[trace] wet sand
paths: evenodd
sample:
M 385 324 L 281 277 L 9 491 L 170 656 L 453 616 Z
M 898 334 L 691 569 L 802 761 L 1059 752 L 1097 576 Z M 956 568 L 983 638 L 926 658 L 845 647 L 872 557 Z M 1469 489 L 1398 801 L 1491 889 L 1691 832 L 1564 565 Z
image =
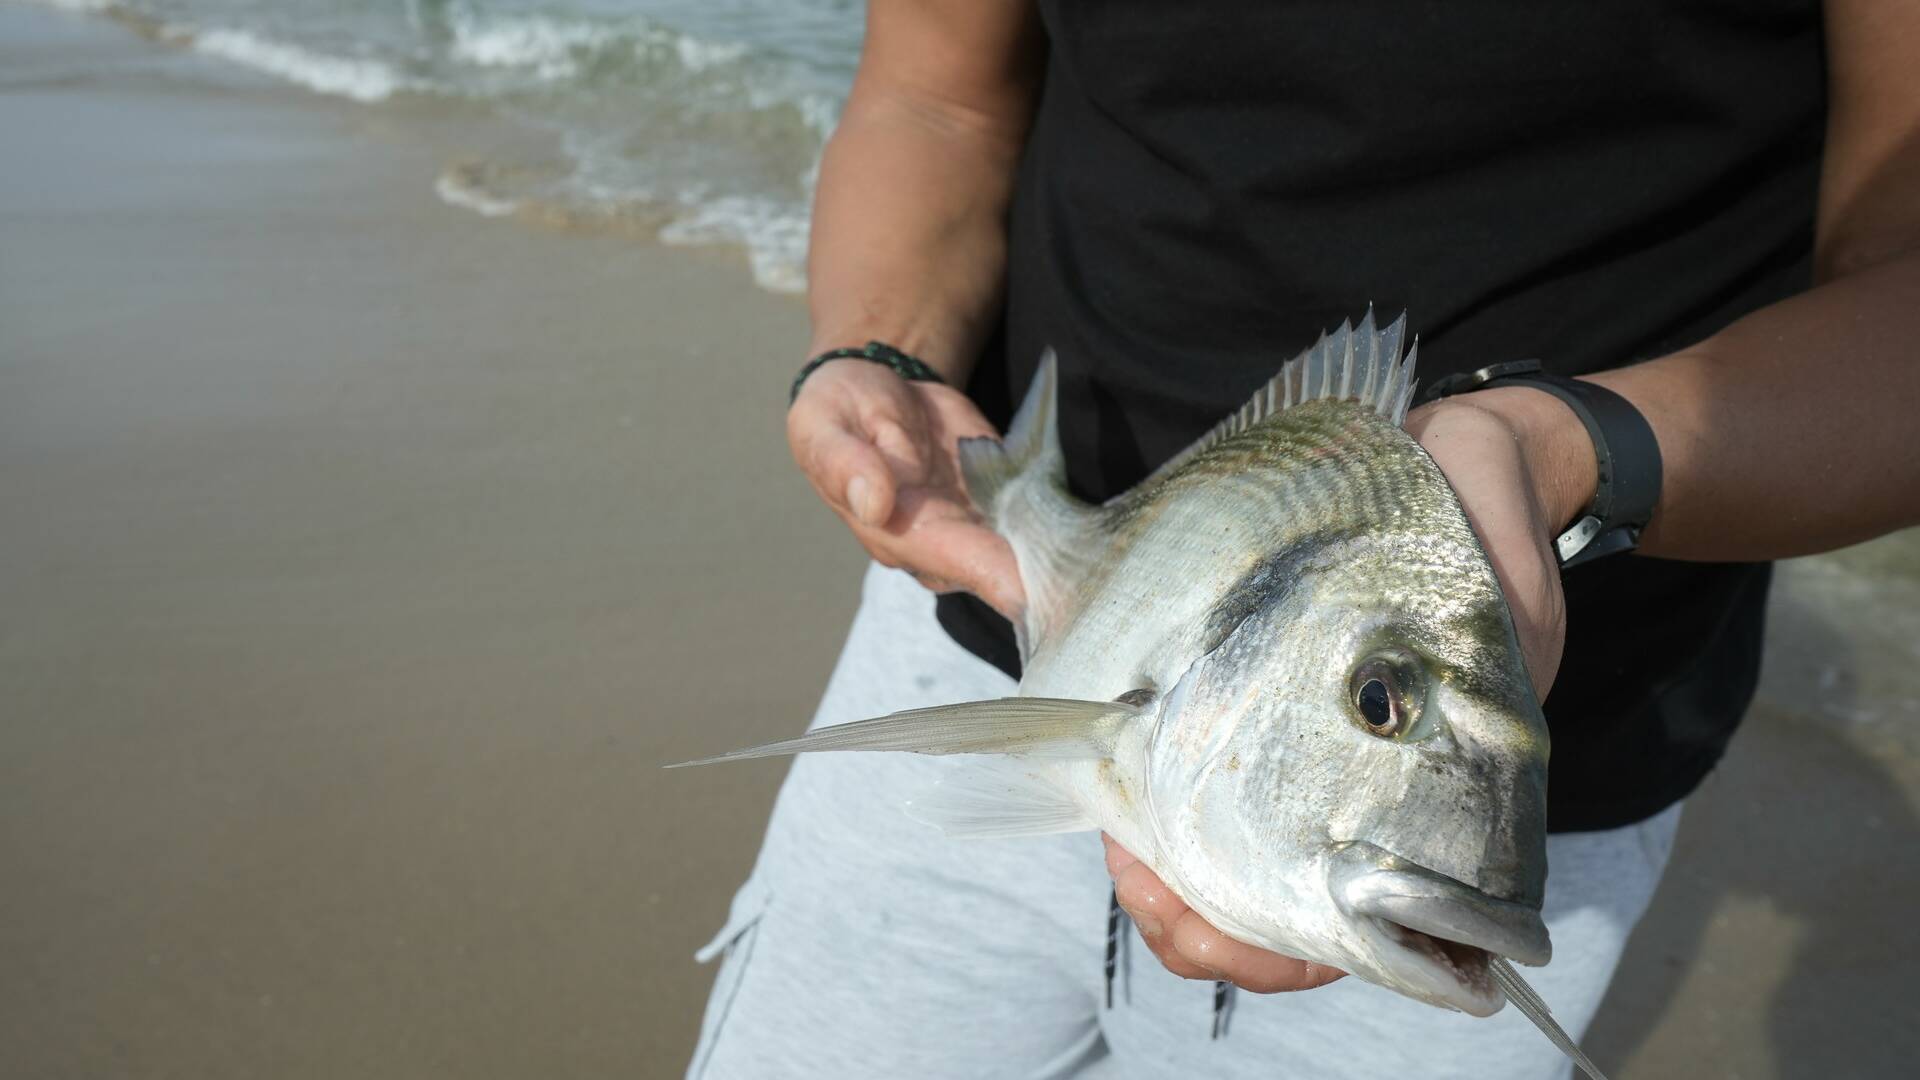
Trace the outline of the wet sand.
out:
M 801 305 L 754 290 L 738 257 L 482 219 L 439 203 L 432 180 L 486 131 L 455 117 L 336 105 L 287 90 L 217 90 L 179 76 L 202 59 L 154 47 L 104 23 L 3 6 L 0 13 L 0 605 L 0 1044 L 8 1075 L 96 1077 L 676 1076 L 687 1056 L 711 971 L 691 963 L 750 861 L 783 764 L 664 774 L 658 764 L 793 731 L 811 711 L 854 601 L 860 557 L 789 469 L 779 431 L 783 386 L 805 343 Z M 1686 817 L 1676 860 L 1588 1045 L 1615 1076 L 1899 1076 L 1920 1056 L 1903 961 L 1920 953 L 1910 902 L 1920 887 L 1920 667 L 1914 623 L 1861 627 L 1862 604 L 1920 601 L 1919 546 L 1902 537 L 1857 555 L 1787 568 L 1766 700 Z
M 673 775 L 657 767 L 801 724 L 826 680 L 862 564 L 788 468 L 781 433 L 784 387 L 806 343 L 801 305 L 756 291 L 736 258 L 483 220 L 437 202 L 432 181 L 451 152 L 412 141 L 420 126 L 281 91 L 218 94 L 170 75 L 200 59 L 156 50 L 112 27 L 0 7 L 0 606 L 0 1060 L 1 1075 L 238 1077 L 668 1075 L 685 1061 L 711 972 L 691 962 L 751 861 L 781 766 Z

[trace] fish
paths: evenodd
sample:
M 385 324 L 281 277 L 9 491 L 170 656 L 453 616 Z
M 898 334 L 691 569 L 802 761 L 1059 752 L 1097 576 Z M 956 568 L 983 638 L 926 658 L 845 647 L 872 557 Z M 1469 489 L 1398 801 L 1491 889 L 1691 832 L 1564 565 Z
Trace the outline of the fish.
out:
M 831 750 L 991 755 L 994 762 L 950 775 L 906 811 L 956 837 L 993 838 L 1104 829 L 1193 909 L 1234 940 L 1336 968 L 1421 1002 L 1486 1017 L 1512 1001 L 1593 1077 L 1599 1075 L 1511 966 L 1548 964 L 1552 942 L 1540 913 L 1545 889 L 1548 731 L 1499 582 L 1446 476 L 1404 428 L 1414 392 L 1417 342 L 1403 354 L 1406 315 L 1381 329 L 1370 308 L 1356 328 L 1349 320 L 1284 365 L 1243 407 L 1126 492 L 1096 506 L 1071 493 L 1058 433 L 1058 364 L 1049 350 L 1004 439 L 964 439 L 958 447 L 964 482 L 981 515 L 1013 548 L 1027 603 L 1014 627 L 1024 668 L 1015 697 L 908 710 L 686 764 Z

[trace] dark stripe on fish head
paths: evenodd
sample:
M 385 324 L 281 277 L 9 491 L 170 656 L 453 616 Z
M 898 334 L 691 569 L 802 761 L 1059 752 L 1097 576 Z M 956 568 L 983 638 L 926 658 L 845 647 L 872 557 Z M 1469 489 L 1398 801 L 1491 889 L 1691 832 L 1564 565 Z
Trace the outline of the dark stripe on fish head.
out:
M 1499 911 L 1538 910 L 1544 883 L 1546 731 L 1524 673 L 1510 619 L 1478 545 L 1447 534 L 1330 530 L 1258 562 L 1225 596 L 1208 621 L 1214 646 L 1168 698 L 1151 749 L 1148 784 L 1158 832 L 1190 902 L 1270 947 L 1309 948 L 1317 958 L 1366 970 L 1373 941 L 1361 917 L 1341 907 L 1329 884 L 1335 854 L 1357 843 L 1388 853 L 1403 870 L 1459 883 L 1448 904 L 1474 894 Z

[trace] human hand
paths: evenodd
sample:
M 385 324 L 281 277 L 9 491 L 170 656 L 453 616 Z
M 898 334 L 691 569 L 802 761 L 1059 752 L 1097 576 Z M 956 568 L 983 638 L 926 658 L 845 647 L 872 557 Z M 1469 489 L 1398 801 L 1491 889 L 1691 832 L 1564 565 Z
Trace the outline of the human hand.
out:
M 1511 611 L 1522 654 L 1537 693 L 1543 700 L 1557 673 L 1565 637 L 1565 603 L 1551 541 L 1553 534 L 1591 501 L 1596 478 L 1590 442 L 1574 414 L 1552 396 L 1522 388 L 1497 388 L 1423 407 L 1409 415 L 1407 428 L 1435 460 L 1453 486 L 1501 584 Z M 1117 900 L 1133 919 L 1150 951 L 1174 974 L 1193 979 L 1225 979 L 1242 988 L 1262 993 L 1313 988 L 1341 978 L 1339 970 L 1233 941 L 1189 908 L 1151 870 L 1109 838 L 1104 838 Z
M 1017 618 L 1025 600 L 1011 546 L 983 522 L 964 489 L 957 454 L 960 438 L 1000 435 L 964 394 L 942 384 L 907 381 L 882 365 L 849 359 L 824 364 L 807 379 L 786 417 L 791 453 L 821 499 L 839 515 L 865 549 L 883 565 L 905 569 L 935 592 L 965 590 L 978 596 L 1008 618 Z
M 1235 941 L 1211 925 L 1170 890 L 1153 871 L 1105 834 L 1106 866 L 1114 882 L 1115 897 L 1136 926 L 1145 944 L 1168 970 L 1181 977 L 1200 980 L 1225 980 L 1251 992 L 1266 993 L 1311 989 L 1342 978 L 1347 973 L 1329 966 L 1305 961 Z
M 1538 697 L 1544 702 L 1557 674 L 1565 639 L 1566 611 L 1553 537 L 1591 502 L 1597 481 L 1597 465 L 1589 435 L 1571 409 L 1547 393 L 1522 387 L 1503 387 L 1464 395 L 1421 407 L 1408 416 L 1407 429 L 1431 455 L 1453 487 L 1499 581 L 1511 613 L 1522 655 Z

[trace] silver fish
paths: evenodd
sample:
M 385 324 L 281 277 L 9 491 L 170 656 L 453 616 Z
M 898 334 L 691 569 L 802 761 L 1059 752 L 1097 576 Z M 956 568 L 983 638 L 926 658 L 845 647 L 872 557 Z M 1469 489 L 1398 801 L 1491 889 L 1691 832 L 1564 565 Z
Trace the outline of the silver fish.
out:
M 1102 829 L 1146 863 L 1193 909 L 1234 939 L 1339 969 L 1421 1001 L 1484 1017 L 1512 998 L 1564 1048 L 1573 1047 L 1501 957 L 1536 966 L 1551 958 L 1543 919 L 1548 734 L 1497 579 L 1445 476 L 1402 427 L 1413 392 L 1414 353 L 1400 357 L 1405 317 L 1378 331 L 1370 311 L 1357 329 L 1344 324 L 1291 362 L 1241 410 L 1128 492 L 1096 507 L 1070 494 L 1056 428 L 1056 366 L 1048 355 L 1005 440 L 966 440 L 960 450 L 967 488 L 986 518 L 1013 546 L 1028 604 L 1017 630 L 1025 666 L 1017 697 L 923 709 L 835 727 L 707 761 L 835 749 L 1003 755 L 1008 764 L 955 777 L 907 810 L 957 836 L 987 837 Z

